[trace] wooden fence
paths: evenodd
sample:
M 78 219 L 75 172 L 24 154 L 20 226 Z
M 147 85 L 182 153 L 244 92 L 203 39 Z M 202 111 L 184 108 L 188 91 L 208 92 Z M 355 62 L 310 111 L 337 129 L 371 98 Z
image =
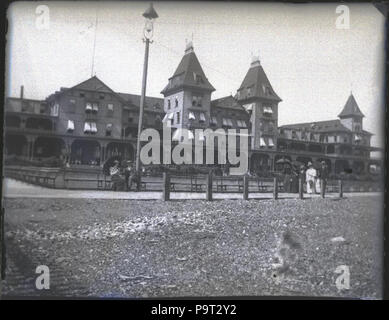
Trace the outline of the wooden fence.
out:
M 285 193 L 283 182 L 279 179 L 247 176 L 217 176 L 208 174 L 186 175 L 175 175 L 168 173 L 163 173 L 163 175 L 142 176 L 141 180 L 140 191 L 163 192 L 163 198 L 169 200 L 171 192 L 206 193 L 206 199 L 212 199 L 214 193 L 241 193 L 243 199 L 254 198 L 256 193 L 261 194 L 265 193 L 271 195 L 274 199 L 278 198 L 279 193 Z M 112 183 L 110 177 L 103 174 L 99 169 L 80 172 L 76 170 L 55 168 L 12 167 L 8 166 L 4 168 L 4 176 L 29 183 L 51 188 L 72 189 L 101 190 L 112 190 Z M 325 193 L 336 193 L 342 196 L 344 192 L 371 192 L 382 191 L 383 187 L 380 182 L 364 181 L 328 180 L 325 189 Z M 300 180 L 299 187 L 299 197 L 303 198 L 306 191 L 305 185 Z M 131 190 L 135 190 L 135 185 L 133 185 Z M 326 195 L 322 193 L 322 198 Z

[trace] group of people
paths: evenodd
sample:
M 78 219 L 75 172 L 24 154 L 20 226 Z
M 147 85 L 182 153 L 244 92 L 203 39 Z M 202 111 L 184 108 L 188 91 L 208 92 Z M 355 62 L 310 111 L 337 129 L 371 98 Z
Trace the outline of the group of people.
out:
M 321 192 L 321 188 L 322 186 L 325 190 L 329 172 L 328 167 L 325 161 L 322 161 L 319 168 L 317 170 L 310 161 L 308 164 L 308 167 L 305 173 L 305 176 L 307 193 L 310 194 L 320 193 Z
M 320 192 L 322 184 L 325 191 L 326 183 L 329 174 L 328 167 L 325 161 L 322 161 L 316 169 L 312 162 L 308 162 L 307 166 L 303 165 L 297 168 L 292 165 L 285 165 L 283 172 L 283 178 L 284 188 L 285 192 L 295 193 L 299 193 L 299 178 L 303 180 L 303 184 L 306 184 L 306 192 L 309 194 L 321 193 Z
M 112 184 L 112 189 L 115 191 L 130 191 L 133 184 L 136 184 L 136 191 L 139 190 L 140 178 L 139 172 L 134 168 L 131 161 L 127 161 L 125 166 L 120 166 L 120 162 L 117 160 L 115 160 L 112 167 L 110 167 L 109 172 L 111 178 Z

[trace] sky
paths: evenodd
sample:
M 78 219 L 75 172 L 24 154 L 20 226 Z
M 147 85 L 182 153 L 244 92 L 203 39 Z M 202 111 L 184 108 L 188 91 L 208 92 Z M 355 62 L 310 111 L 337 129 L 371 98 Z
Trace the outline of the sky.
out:
M 262 65 L 275 91 L 283 100 L 279 105 L 279 125 L 335 119 L 342 109 L 351 91 L 364 115 L 364 129 L 373 132 L 372 145 L 383 146 L 384 140 L 381 130 L 384 109 L 385 31 L 385 18 L 372 4 L 347 4 L 350 11 L 350 29 L 338 29 L 335 23 L 340 13 L 336 13 L 337 4 L 280 4 L 229 2 L 157 2 L 153 4 L 160 17 L 155 21 L 153 42 L 150 46 L 147 89 L 147 95 L 161 97 L 160 92 L 174 72 L 184 53 L 186 41 L 192 41 L 197 56 L 207 77 L 216 90 L 212 95 L 213 99 L 236 93 L 249 67 L 253 56 L 259 56 Z M 34 99 L 43 99 L 61 87 L 71 87 L 89 78 L 93 73 L 115 91 L 140 95 L 144 54 L 143 30 L 145 21 L 142 14 L 148 6 L 148 2 L 87 2 L 14 2 L 8 9 L 9 31 L 7 35 L 6 68 L 6 96 L 20 96 L 20 86 L 24 84 L 24 97 Z M 43 17 L 35 11 L 40 4 L 48 6 L 48 28 L 39 28 L 37 21 Z

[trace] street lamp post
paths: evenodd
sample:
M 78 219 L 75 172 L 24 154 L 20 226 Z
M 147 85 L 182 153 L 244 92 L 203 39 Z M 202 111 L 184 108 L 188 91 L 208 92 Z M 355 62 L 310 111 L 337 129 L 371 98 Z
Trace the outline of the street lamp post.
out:
M 142 86 L 142 90 L 141 94 L 139 115 L 138 130 L 137 142 L 136 157 L 136 170 L 138 174 L 139 180 L 141 179 L 140 168 L 140 152 L 141 144 L 140 137 L 142 130 L 144 109 L 146 90 L 148 64 L 149 46 L 150 42 L 152 43 L 151 39 L 153 35 L 153 23 L 156 18 L 158 18 L 158 15 L 153 7 L 152 2 L 149 7 L 143 14 L 146 19 L 144 30 L 144 36 L 143 40 L 145 43 L 145 50 L 143 71 Z M 138 190 L 140 185 L 140 180 L 138 184 Z

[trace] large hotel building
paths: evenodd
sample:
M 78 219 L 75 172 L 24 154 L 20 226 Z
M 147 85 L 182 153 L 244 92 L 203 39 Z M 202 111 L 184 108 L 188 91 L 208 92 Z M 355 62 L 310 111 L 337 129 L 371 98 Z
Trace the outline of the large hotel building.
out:
M 261 174 L 277 169 L 277 161 L 282 158 L 306 163 L 310 161 L 327 161 L 332 174 L 336 175 L 348 172 L 363 177 L 376 173 L 382 165 L 382 160 L 371 157 L 371 152 L 382 150 L 370 145 L 372 134 L 363 129 L 363 115 L 352 93 L 343 106 L 339 106 L 339 116 L 333 120 L 278 126 L 278 105 L 281 101 L 269 81 L 258 59 L 253 60 L 235 96 L 229 96 L 214 100 L 210 99 L 215 88 L 208 80 L 195 54 L 192 43 L 188 43 L 184 54 L 177 68 L 162 91 L 164 98 L 145 97 L 144 128 L 154 128 L 161 132 L 164 121 L 172 127 L 173 136 L 181 128 L 192 130 L 199 128 L 249 130 L 249 171 Z M 72 166 L 99 166 L 111 156 L 120 156 L 124 159 L 135 159 L 140 99 L 139 95 L 115 92 L 95 76 L 70 88 L 62 88 L 43 100 L 34 100 L 24 97 L 22 86 L 20 97 L 10 97 L 6 99 L 4 150 L 6 163 L 8 159 L 23 159 L 26 163 L 56 159 L 67 162 Z

